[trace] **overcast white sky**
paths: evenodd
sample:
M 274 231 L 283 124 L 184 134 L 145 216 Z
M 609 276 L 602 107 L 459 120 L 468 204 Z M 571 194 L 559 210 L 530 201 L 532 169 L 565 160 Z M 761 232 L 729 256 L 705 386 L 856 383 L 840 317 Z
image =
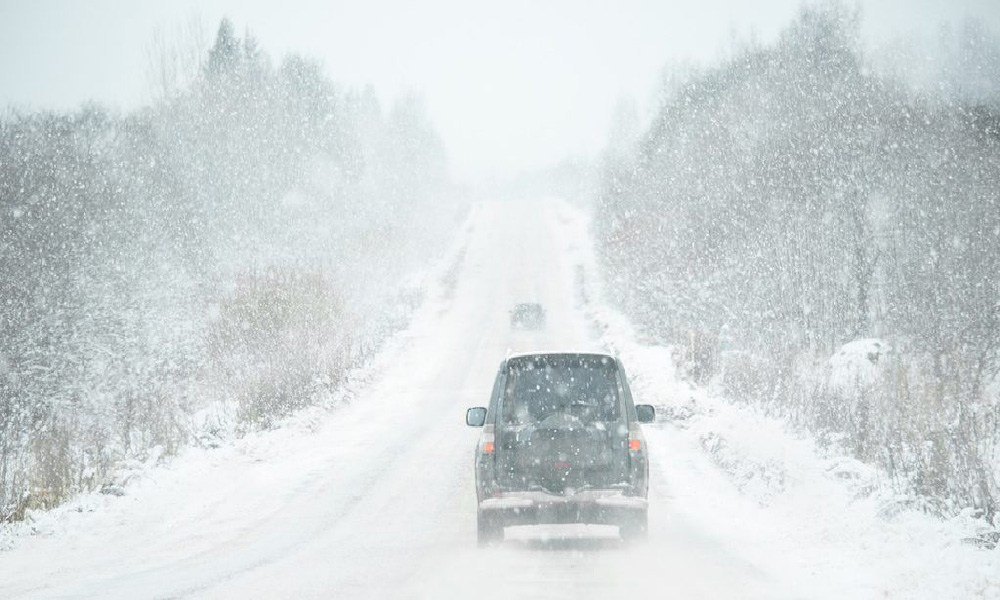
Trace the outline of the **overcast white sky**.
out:
M 171 30 L 195 16 L 203 22 L 206 37 L 213 37 L 219 20 L 228 14 L 241 34 L 248 27 L 274 59 L 292 50 L 323 59 L 333 79 L 351 85 L 373 84 L 385 104 L 399 90 L 420 90 L 448 148 L 454 174 L 462 179 L 474 179 L 552 163 L 570 155 L 593 156 L 604 143 L 613 106 L 621 95 L 633 95 L 643 111 L 649 109 L 661 68 L 667 63 L 712 61 L 727 45 L 734 31 L 768 41 L 795 15 L 801 0 L 511 0 L 484 2 L 473 0 L 361 0 L 353 2 L 312 0 L 156 0 L 0 0 L 0 104 L 31 108 L 71 108 L 88 99 L 127 109 L 149 101 L 144 50 L 158 26 Z M 863 0 L 867 35 L 882 37 L 919 28 L 932 31 L 944 20 L 958 21 L 967 15 L 979 16 L 1000 31 L 1000 0 Z

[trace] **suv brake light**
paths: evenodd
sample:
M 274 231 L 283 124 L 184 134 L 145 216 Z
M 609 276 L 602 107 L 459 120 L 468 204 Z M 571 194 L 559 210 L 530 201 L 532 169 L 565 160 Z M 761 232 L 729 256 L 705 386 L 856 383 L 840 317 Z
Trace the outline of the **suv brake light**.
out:
M 642 450 L 643 442 L 643 436 L 637 424 L 632 424 L 629 426 L 628 439 L 628 448 L 630 452 L 637 452 Z
M 482 433 L 481 442 L 481 451 L 485 454 L 495 454 L 496 449 L 495 444 L 495 438 L 492 430 L 492 426 L 487 426 Z

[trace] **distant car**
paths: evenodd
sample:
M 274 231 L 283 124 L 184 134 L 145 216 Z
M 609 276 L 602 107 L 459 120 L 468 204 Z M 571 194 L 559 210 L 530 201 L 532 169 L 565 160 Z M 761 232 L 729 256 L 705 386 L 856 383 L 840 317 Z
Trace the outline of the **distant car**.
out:
M 624 540 L 644 538 L 647 530 L 648 454 L 640 424 L 653 421 L 656 413 L 651 405 L 634 405 L 624 369 L 616 356 L 597 353 L 532 353 L 507 357 L 499 366 L 488 407 L 468 408 L 466 416 L 467 425 L 483 428 L 475 454 L 478 536 L 480 546 L 503 540 L 505 526 L 556 523 L 616 524 Z
M 515 329 L 520 329 L 535 330 L 544 329 L 546 325 L 546 313 L 544 307 L 538 303 L 521 303 L 514 306 L 510 313 L 510 319 L 511 327 Z

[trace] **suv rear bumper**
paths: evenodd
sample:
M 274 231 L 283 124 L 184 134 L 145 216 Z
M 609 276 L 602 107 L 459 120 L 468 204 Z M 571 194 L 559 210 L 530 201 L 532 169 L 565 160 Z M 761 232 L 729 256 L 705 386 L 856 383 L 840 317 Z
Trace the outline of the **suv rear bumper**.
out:
M 482 501 L 478 506 L 483 517 L 500 522 L 507 526 L 519 525 L 577 523 L 619 525 L 623 521 L 645 512 L 649 505 L 644 497 L 624 495 L 620 490 L 586 490 L 570 495 L 554 495 L 539 491 L 505 493 Z

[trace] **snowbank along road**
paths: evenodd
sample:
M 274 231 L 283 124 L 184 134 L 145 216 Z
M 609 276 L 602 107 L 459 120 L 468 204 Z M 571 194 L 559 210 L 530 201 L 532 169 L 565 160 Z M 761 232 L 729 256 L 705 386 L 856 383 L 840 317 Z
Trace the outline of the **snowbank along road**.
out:
M 563 226 L 570 207 L 560 202 L 537 200 L 482 205 L 473 210 L 464 252 L 458 252 L 454 272 L 377 361 L 377 374 L 343 407 L 289 422 L 283 429 L 249 437 L 227 448 L 190 451 L 129 488 L 124 498 L 100 499 L 98 510 L 69 513 L 56 533 L 20 540 L 15 549 L 0 554 L 0 598 L 606 598 L 623 593 L 672 598 L 774 598 L 823 596 L 789 589 L 787 578 L 756 565 L 753 547 L 738 546 L 675 511 L 672 471 L 702 461 L 671 442 L 669 431 L 656 424 L 645 426 L 652 456 L 649 543 L 624 547 L 614 527 L 570 525 L 508 528 L 506 542 L 495 548 L 477 549 L 472 461 L 478 431 L 464 426 L 464 408 L 486 403 L 496 366 L 507 351 L 599 348 L 594 330 L 581 309 L 575 249 L 590 241 Z M 549 322 L 543 331 L 511 330 L 508 311 L 516 302 L 539 301 L 546 307 Z M 689 476 L 680 481 L 695 487 L 699 481 Z

